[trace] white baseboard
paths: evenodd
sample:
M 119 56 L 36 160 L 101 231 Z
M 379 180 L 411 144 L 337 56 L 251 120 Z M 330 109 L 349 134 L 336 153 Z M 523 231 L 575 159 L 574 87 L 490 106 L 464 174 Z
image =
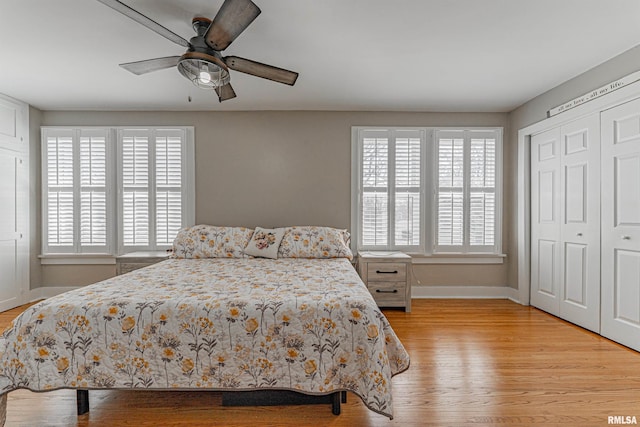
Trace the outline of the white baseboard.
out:
M 52 297 L 65 292 L 72 290 L 78 289 L 80 287 L 75 287 L 69 286 L 65 287 L 59 286 L 54 287 L 41 287 L 30 290 L 28 298 L 28 302 L 32 302 Z
M 508 299 L 513 301 L 519 303 L 519 295 L 518 290 L 507 286 L 412 286 L 412 299 L 424 299 L 431 298 L 436 299 L 440 298 L 465 299 Z

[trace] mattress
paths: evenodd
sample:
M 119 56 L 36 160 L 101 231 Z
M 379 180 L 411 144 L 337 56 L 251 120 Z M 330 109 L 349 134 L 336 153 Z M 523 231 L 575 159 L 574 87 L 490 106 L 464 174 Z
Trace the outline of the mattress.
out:
M 347 259 L 305 259 L 215 258 L 211 259 L 172 259 L 47 299 L 29 308 L 18 317 L 0 338 L 0 390 L 3 394 L 19 388 L 42 391 L 64 388 L 79 389 L 127 389 L 239 391 L 269 389 L 290 390 L 312 395 L 321 395 L 339 391 L 349 391 L 360 397 L 368 409 L 393 418 L 391 377 L 409 368 L 409 355 Z

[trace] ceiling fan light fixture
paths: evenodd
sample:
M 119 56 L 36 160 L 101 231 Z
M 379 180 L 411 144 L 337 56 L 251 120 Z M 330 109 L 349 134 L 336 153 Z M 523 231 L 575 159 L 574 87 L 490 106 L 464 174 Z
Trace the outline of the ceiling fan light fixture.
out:
M 202 89 L 212 90 L 218 87 L 226 85 L 230 82 L 230 76 L 226 65 L 220 60 L 214 56 L 195 52 L 189 52 L 182 56 L 177 66 L 179 72 L 196 86 Z
M 160 24 L 118 0 L 98 0 L 98 1 L 169 40 L 188 49 L 181 57 L 177 55 L 119 64 L 124 69 L 134 74 L 139 75 L 174 67 L 178 68 L 179 72 L 197 87 L 215 91 L 220 102 L 235 98 L 236 94 L 230 83 L 229 69 L 239 72 L 280 83 L 293 86 L 298 78 L 298 73 L 236 56 L 222 56 L 221 51 L 225 50 L 261 13 L 261 9 L 250 0 L 224 0 L 213 20 L 200 16 L 193 17 L 192 22 L 196 35 L 188 41 Z

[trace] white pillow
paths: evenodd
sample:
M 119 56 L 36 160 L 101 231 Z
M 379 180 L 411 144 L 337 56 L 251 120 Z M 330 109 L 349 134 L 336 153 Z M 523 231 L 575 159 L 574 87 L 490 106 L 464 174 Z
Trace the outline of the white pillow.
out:
M 244 251 L 245 254 L 257 257 L 276 259 L 278 255 L 278 250 L 285 232 L 285 228 L 266 229 L 257 226 Z

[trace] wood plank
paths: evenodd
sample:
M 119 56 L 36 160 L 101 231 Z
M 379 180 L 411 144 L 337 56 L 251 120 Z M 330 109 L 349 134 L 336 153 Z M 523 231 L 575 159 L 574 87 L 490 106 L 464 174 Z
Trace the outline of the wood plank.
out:
M 405 313 L 402 309 L 384 310 L 387 317 L 412 357 L 410 370 L 393 378 L 395 419 L 390 422 L 384 417 L 367 410 L 358 398 L 352 395 L 342 407 L 342 415 L 334 416 L 327 405 L 240 407 L 223 407 L 219 392 L 91 391 L 91 412 L 77 417 L 74 389 L 37 393 L 21 390 L 9 394 L 6 426 L 210 426 L 215 425 L 290 426 L 313 425 L 352 426 L 485 426 L 489 425 L 512 426 L 555 425 L 607 426 L 608 416 L 623 415 L 640 417 L 640 354 L 606 339 L 535 309 L 504 300 L 413 300 L 413 312 Z M 0 314 L 0 326 L 4 328 L 23 307 Z

